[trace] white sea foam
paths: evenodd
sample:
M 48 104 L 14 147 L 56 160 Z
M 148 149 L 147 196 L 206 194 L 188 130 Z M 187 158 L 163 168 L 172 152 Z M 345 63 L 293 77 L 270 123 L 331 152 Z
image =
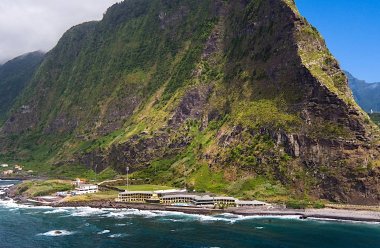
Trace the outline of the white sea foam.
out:
M 120 224 L 115 224 L 115 226 L 122 227 L 122 226 L 126 226 L 127 224 L 119 223 Z M 128 224 L 132 224 L 133 223 L 128 223 Z
M 170 218 L 162 218 L 164 219 L 160 219 L 160 221 L 171 222 L 189 222 L 193 220 L 187 218 L 185 218 L 187 219 L 183 218 L 178 219 Z
M 15 185 L 13 184 L 8 184 L 6 185 L 0 185 L 0 188 L 9 188 Z
M 81 208 L 71 209 L 71 213 L 70 216 L 79 217 L 86 217 L 96 215 L 100 215 L 105 213 L 105 210 L 101 209 L 99 209 L 88 207 L 79 207 Z
M 227 213 L 212 216 L 197 214 L 189 214 L 180 212 L 160 211 L 155 211 L 131 209 L 122 209 L 102 208 L 102 209 L 87 207 L 68 207 L 56 208 L 49 206 L 37 206 L 25 204 L 19 204 L 11 199 L 9 200 L 0 200 L 0 207 L 9 209 L 9 211 L 15 211 L 18 209 L 40 209 L 45 210 L 44 214 L 62 213 L 63 214 L 67 213 L 66 217 L 72 216 L 75 217 L 82 217 L 97 216 L 106 218 L 123 219 L 127 219 L 136 216 L 141 216 L 145 218 L 157 218 L 162 221 L 185 222 L 199 221 L 200 222 L 227 222 L 232 224 L 241 221 L 255 219 L 288 219 L 299 220 L 301 215 L 288 215 L 284 216 L 272 215 L 260 215 L 246 216 Z M 325 219 L 317 218 L 309 218 L 306 220 L 315 221 L 337 221 L 354 223 L 373 224 L 379 225 L 379 222 L 352 221 L 348 220 Z M 121 226 L 126 224 L 116 224 Z
M 61 208 L 58 208 L 56 209 L 44 212 L 44 214 L 52 214 L 61 213 L 65 213 L 69 212 L 69 210 Z
M 14 200 L 10 199 L 11 200 L 0 200 L 0 206 L 4 208 L 24 208 L 29 206 L 25 205 L 24 205 L 16 203 Z
M 100 235 L 110 233 L 110 230 L 103 230 L 103 231 L 96 233 Z
M 117 211 L 117 212 L 112 211 L 108 213 L 107 213 L 102 216 L 110 218 L 121 219 L 126 218 L 126 217 L 131 214 L 129 214 L 126 212 L 121 211 Z
M 72 232 L 65 230 L 54 230 L 50 231 L 47 231 L 49 232 L 37 234 L 37 236 L 54 236 L 52 237 L 59 236 L 66 236 L 74 234 L 74 232 Z
M 257 215 L 248 216 L 229 214 L 223 214 L 214 216 L 198 215 L 191 215 L 193 216 L 198 220 L 202 222 L 227 222 L 232 224 L 238 222 L 247 220 L 262 219 L 278 219 L 295 220 L 299 220 L 300 216 L 298 215 L 279 216 L 275 215 L 265 215 L 267 216 Z
M 129 209 L 117 210 L 113 209 L 115 210 L 110 210 L 102 215 L 103 217 L 114 218 L 118 219 L 129 218 L 132 216 L 142 216 L 146 218 L 159 218 L 160 221 L 185 222 L 199 221 L 202 222 L 223 222 L 234 223 L 240 221 L 252 219 L 266 219 L 270 218 L 283 219 L 299 219 L 300 215 L 280 216 L 263 216 L 259 215 L 251 216 L 247 216 L 231 214 L 227 213 L 218 215 L 212 215 L 190 214 L 180 212 L 160 211 L 153 211 L 143 210 Z
M 0 200 L 0 206 L 4 208 L 8 208 L 12 206 L 15 207 L 13 206 L 17 206 L 16 205 L 13 200 Z
M 24 204 L 20 204 L 16 202 L 12 199 L 8 199 L 10 200 L 0 200 L 0 206 L 4 208 L 15 209 L 53 209 L 53 207 L 49 206 L 39 206 Z
M 108 236 L 108 237 L 113 238 L 117 238 L 129 236 L 127 234 L 123 234 L 119 233 L 117 234 L 113 234 Z
M 126 215 L 141 216 L 148 218 L 156 217 L 159 216 L 159 212 L 157 211 L 141 210 L 133 209 L 129 209 L 127 210 L 126 211 Z
M 69 213 L 68 216 L 79 217 L 99 216 L 109 218 L 121 219 L 125 218 L 129 218 L 133 216 L 141 216 L 147 218 L 151 218 L 168 217 L 161 220 L 165 220 L 179 222 L 184 222 L 195 221 L 208 222 L 223 221 L 233 223 L 237 221 L 248 219 L 263 218 L 282 218 L 286 219 L 293 218 L 299 219 L 299 216 L 243 216 L 231 214 L 223 214 L 215 216 L 204 215 L 198 214 L 188 214 L 180 212 L 160 211 L 155 211 L 131 209 L 115 209 L 105 208 L 101 209 L 88 207 L 73 207 L 55 208 L 48 206 L 41 206 L 43 207 L 22 204 L 18 204 L 12 200 L 8 200 L 4 201 L 0 201 L 0 206 L 7 208 L 13 209 L 18 208 L 27 208 L 44 209 L 49 211 L 44 212 L 45 214 L 64 213 Z
M 103 215 L 105 217 L 121 219 L 125 218 L 129 218 L 133 216 L 141 216 L 146 218 L 150 218 L 167 215 L 168 213 L 172 213 L 171 212 L 159 211 L 139 210 L 135 209 L 120 209 L 118 210 L 114 209 L 109 211 Z

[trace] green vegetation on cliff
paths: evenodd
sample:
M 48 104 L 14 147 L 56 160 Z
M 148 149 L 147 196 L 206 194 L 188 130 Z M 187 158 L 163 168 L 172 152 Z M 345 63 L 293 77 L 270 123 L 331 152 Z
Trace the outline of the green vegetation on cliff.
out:
M 48 176 L 57 175 L 64 177 L 86 176 L 93 179 L 106 178 L 125 173 L 128 165 L 132 178 L 147 180 L 152 183 L 235 195 L 245 198 L 280 200 L 298 199 L 305 200 L 324 198 L 335 201 L 377 201 L 380 193 L 374 185 L 379 171 L 373 164 L 378 160 L 378 130 L 357 106 L 352 98 L 344 75 L 319 34 L 298 12 L 293 0 L 210 1 L 127 0 L 110 7 L 102 21 L 82 24 L 67 31 L 54 49 L 48 53 L 31 82 L 18 98 L 3 127 L 0 139 L 0 160 L 18 162 Z
M 0 66 L 0 123 L 3 123 L 4 119 L 6 118 L 6 114 L 10 109 L 19 95 L 28 84 L 32 78 L 37 68 L 43 60 L 44 53 L 40 52 L 34 52 L 32 53 L 28 53 L 11 60 Z
M 380 113 L 372 113 L 374 114 L 370 114 L 370 117 L 373 121 L 374 122 L 378 125 L 380 126 Z

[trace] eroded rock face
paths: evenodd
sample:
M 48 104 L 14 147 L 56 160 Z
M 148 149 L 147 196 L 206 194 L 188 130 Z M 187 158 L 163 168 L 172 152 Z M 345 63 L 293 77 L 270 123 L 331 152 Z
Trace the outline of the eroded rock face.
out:
M 205 114 L 205 110 L 207 109 L 208 99 L 212 91 L 212 86 L 208 85 L 203 85 L 205 86 L 200 86 L 190 90 L 185 93 L 181 100 L 180 104 L 175 110 L 173 115 L 169 121 L 168 120 L 168 125 L 172 127 L 178 127 L 182 124 L 189 119 L 202 119 Z
M 96 150 L 90 153 L 84 154 L 79 154 L 77 160 L 73 161 L 75 163 L 80 163 L 97 172 L 101 172 L 109 166 L 111 166 L 119 172 L 125 174 L 127 165 L 130 169 L 130 172 L 132 172 L 147 168 L 151 162 L 157 159 L 157 157 L 168 157 L 179 154 L 181 152 L 190 144 L 191 140 L 189 137 L 183 136 L 172 140 L 167 133 L 162 132 L 160 133 L 155 133 L 153 137 L 145 137 L 149 134 L 143 133 L 133 136 L 129 141 L 119 145 L 113 146 L 107 151 Z
M 282 130 L 276 130 L 262 129 L 256 132 L 241 126 L 236 126 L 227 132 L 217 134 L 219 150 L 217 154 L 205 154 L 204 158 L 211 164 L 217 164 L 222 165 L 226 168 L 234 164 L 229 157 L 224 156 L 220 156 L 220 150 L 227 149 L 232 149 L 238 145 L 244 144 L 251 149 L 254 149 L 251 145 L 255 137 L 269 136 L 274 145 L 270 150 L 270 158 L 275 161 L 268 161 L 268 154 L 261 152 L 257 157 L 257 162 L 253 168 L 255 175 L 269 174 L 274 176 L 286 185 L 295 185 L 301 192 L 305 190 L 304 185 L 297 184 L 302 181 L 296 177 L 297 173 L 305 174 L 305 180 L 311 180 L 312 187 L 308 188 L 310 194 L 319 198 L 327 199 L 332 201 L 359 204 L 376 204 L 379 200 L 379 184 L 378 186 L 380 171 L 376 166 L 371 165 L 371 161 L 378 156 L 378 150 L 374 149 L 369 149 L 368 145 L 359 141 L 336 139 L 336 140 L 320 138 L 319 139 L 308 137 L 307 135 L 298 133 L 288 133 Z M 283 163 L 281 162 L 281 158 L 285 154 L 293 158 Z M 250 152 L 246 154 L 250 157 Z

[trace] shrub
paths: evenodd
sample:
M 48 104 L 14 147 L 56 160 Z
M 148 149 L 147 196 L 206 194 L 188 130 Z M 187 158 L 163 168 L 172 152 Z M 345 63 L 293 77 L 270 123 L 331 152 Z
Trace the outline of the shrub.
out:
M 307 208 L 309 204 L 306 201 L 302 200 L 291 200 L 287 202 L 286 201 L 286 206 L 287 208 L 298 209 L 303 209 Z

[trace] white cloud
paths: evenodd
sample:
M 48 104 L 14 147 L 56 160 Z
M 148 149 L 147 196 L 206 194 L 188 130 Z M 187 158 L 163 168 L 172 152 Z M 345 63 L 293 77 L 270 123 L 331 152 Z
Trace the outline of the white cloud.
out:
M 47 51 L 54 47 L 63 33 L 71 27 L 80 23 L 93 20 L 100 20 L 108 7 L 121 0 L 0 0 L 0 62 L 13 58 L 21 54 L 37 50 Z

